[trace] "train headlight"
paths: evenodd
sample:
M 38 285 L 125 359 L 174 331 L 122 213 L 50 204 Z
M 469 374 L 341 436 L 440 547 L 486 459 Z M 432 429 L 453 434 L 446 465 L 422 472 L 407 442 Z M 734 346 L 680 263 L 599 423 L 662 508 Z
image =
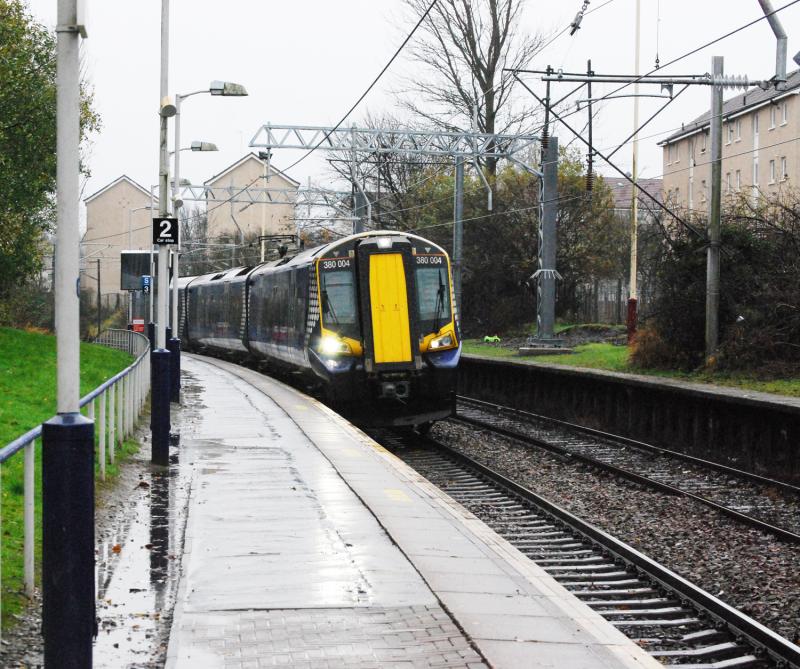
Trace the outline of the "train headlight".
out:
M 326 335 L 321 339 L 319 348 L 320 352 L 326 355 L 350 354 L 351 352 L 349 345 L 343 341 L 334 336 Z
M 441 336 L 435 338 L 430 341 L 429 346 L 429 350 L 437 350 L 451 347 L 455 345 L 454 337 L 450 332 Z

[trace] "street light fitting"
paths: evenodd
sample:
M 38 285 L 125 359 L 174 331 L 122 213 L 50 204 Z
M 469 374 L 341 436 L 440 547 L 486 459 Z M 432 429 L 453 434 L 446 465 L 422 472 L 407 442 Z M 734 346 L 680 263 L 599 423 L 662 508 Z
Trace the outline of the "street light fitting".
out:
M 218 148 L 216 144 L 212 142 L 198 141 L 191 141 L 191 151 L 200 151 L 204 152 L 209 151 L 218 151 Z
M 169 118 L 174 116 L 177 112 L 177 108 L 174 102 L 170 96 L 166 96 L 161 99 L 159 115 L 163 118 Z
M 225 82 L 216 80 L 211 82 L 209 89 L 210 94 L 216 96 L 247 96 L 248 92 L 243 85 L 230 82 Z

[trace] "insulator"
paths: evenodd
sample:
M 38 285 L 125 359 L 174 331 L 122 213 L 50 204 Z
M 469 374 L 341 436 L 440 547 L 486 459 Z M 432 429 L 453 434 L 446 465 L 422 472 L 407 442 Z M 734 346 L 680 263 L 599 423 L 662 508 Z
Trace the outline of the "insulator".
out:
M 542 149 L 547 149 L 549 144 L 549 129 L 548 124 L 545 124 L 542 131 L 541 136 L 541 143 Z
M 595 177 L 594 173 L 591 169 L 586 172 L 586 193 L 592 193 L 593 189 Z
M 725 88 L 743 88 L 745 89 L 750 87 L 750 83 L 748 78 L 746 75 L 742 76 L 730 75 L 714 76 L 712 75 L 711 80 L 714 85 L 719 85 Z

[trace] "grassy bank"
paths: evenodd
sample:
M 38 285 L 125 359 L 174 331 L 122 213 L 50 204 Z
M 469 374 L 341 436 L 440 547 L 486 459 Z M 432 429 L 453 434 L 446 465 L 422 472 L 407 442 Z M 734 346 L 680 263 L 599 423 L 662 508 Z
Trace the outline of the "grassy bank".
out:
M 690 372 L 644 369 L 632 366 L 629 360 L 629 351 L 627 347 L 604 343 L 593 343 L 575 346 L 573 353 L 561 355 L 543 355 L 520 358 L 516 350 L 499 344 L 486 344 L 479 340 L 466 340 L 463 345 L 463 353 L 511 359 L 515 359 L 626 373 L 648 375 L 744 389 L 795 397 L 800 397 L 800 378 L 776 379 L 767 380 L 758 378 L 753 375 L 703 371 Z
M 55 337 L 39 333 L 0 328 L 0 447 L 6 444 L 54 415 L 56 410 L 56 352 Z M 23 520 L 22 516 L 23 494 L 23 458 L 20 452 L 3 465 L 0 480 L 2 523 L 2 544 L 0 548 L 2 563 L 2 628 L 13 623 L 13 615 L 19 612 L 26 602 L 23 592 Z M 85 395 L 131 363 L 133 358 L 129 354 L 97 345 L 81 344 L 81 395 Z M 41 447 L 37 444 L 36 461 L 36 515 L 37 523 L 36 546 L 36 564 L 40 565 L 41 534 L 38 526 L 41 516 Z M 119 456 L 123 457 L 138 447 L 134 442 L 126 442 Z M 116 473 L 116 467 L 109 467 L 108 473 L 112 478 Z

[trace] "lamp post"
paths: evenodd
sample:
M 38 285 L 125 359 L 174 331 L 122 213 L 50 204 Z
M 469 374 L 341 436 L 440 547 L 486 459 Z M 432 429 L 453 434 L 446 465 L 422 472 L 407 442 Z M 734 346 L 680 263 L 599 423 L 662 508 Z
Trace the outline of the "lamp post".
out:
M 213 96 L 222 96 L 239 97 L 248 95 L 244 86 L 232 82 L 212 81 L 207 89 L 198 90 L 185 94 L 179 94 L 175 96 L 174 152 L 174 174 L 172 195 L 174 215 L 179 219 L 179 211 L 183 203 L 178 196 L 181 183 L 180 178 L 180 158 L 181 154 L 180 141 L 181 108 L 183 100 L 198 94 L 209 94 Z M 180 334 L 178 330 L 178 290 L 180 245 L 173 253 L 172 309 L 171 314 L 171 327 L 173 336 L 169 344 L 169 348 L 172 354 L 170 393 L 172 401 L 179 402 L 180 380 Z M 210 142 L 194 141 L 189 148 L 193 151 L 218 151 L 216 145 Z
M 81 8 L 76 0 L 59 0 L 57 7 L 56 103 L 57 153 L 56 177 L 57 229 L 55 276 L 55 321 L 57 337 L 57 415 L 42 425 L 42 627 L 45 667 L 92 667 L 92 638 L 95 633 L 94 516 L 94 422 L 81 415 L 79 405 L 80 352 L 79 319 L 79 211 L 80 183 L 79 160 L 80 130 L 80 75 L 79 42 L 87 34 Z
M 170 399 L 169 389 L 170 379 L 170 352 L 166 348 L 166 341 L 168 277 L 168 251 L 166 245 L 160 245 L 158 255 L 157 311 L 156 346 L 151 355 L 151 463 L 163 466 L 169 465 Z M 158 211 L 160 217 L 168 217 L 169 166 L 168 161 L 168 118 L 176 114 L 176 107 L 168 97 L 169 16 L 169 0 L 161 0 L 161 41 L 159 131 L 159 194 Z

